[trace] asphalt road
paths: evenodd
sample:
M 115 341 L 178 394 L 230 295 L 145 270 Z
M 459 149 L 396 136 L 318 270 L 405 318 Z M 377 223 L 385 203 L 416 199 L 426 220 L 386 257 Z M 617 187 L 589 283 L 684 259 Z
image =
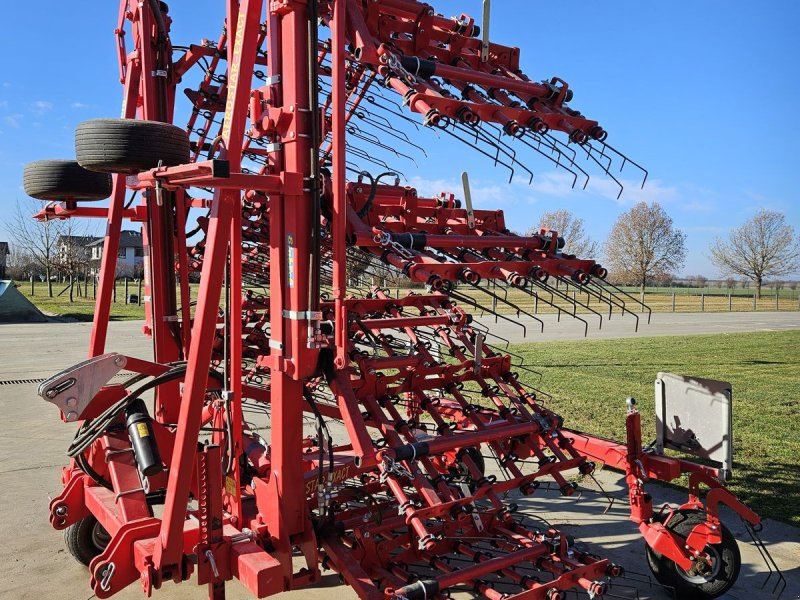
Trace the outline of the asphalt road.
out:
M 0 422 L 4 423 L 0 439 L 0 564 L 3 568 L 0 598 L 64 600 L 91 598 L 87 570 L 66 552 L 61 533 L 50 528 L 47 517 L 48 495 L 60 491 L 60 468 L 66 461 L 64 453 L 75 428 L 60 421 L 56 409 L 36 396 L 36 383 L 10 383 L 46 377 L 85 358 L 90 324 L 41 324 L 0 325 Z M 564 499 L 546 490 L 536 497 L 517 500 L 523 513 L 544 517 L 590 545 L 593 551 L 625 566 L 630 573 L 647 573 L 642 544 L 635 525 L 628 521 L 622 482 L 617 474 L 603 471 L 598 478 L 606 490 L 620 498 L 605 515 L 606 500 L 587 490 L 580 499 Z M 774 330 L 800 327 L 800 313 L 717 313 L 713 314 L 654 315 L 652 325 L 641 328 L 640 335 L 676 335 L 730 331 Z M 763 536 L 779 566 L 784 570 L 789 585 L 782 599 L 800 598 L 800 529 L 766 520 Z M 726 598 L 754 600 L 773 598 L 770 585 L 762 589 L 765 568 L 756 550 L 746 542 L 743 528 L 733 519 L 726 520 L 739 541 L 744 563 L 739 581 Z M 149 357 L 149 341 L 140 334 L 141 322 L 115 322 L 111 324 L 108 348 L 134 356 Z M 283 594 L 282 598 L 354 599 L 353 591 L 339 584 L 336 574 L 327 573 L 320 587 Z M 206 591 L 190 581 L 180 585 L 166 584 L 154 597 L 172 600 L 207 598 Z M 572 330 L 569 322 L 556 325 L 549 322 L 544 335 L 529 336 L 530 340 L 574 339 L 582 337 L 582 331 Z M 602 332 L 594 332 L 590 337 L 611 337 L 631 334 L 631 323 L 622 321 L 618 324 L 604 324 Z M 675 489 L 653 486 L 651 490 L 658 502 L 682 502 L 685 497 Z M 670 596 L 641 582 L 634 585 L 641 598 L 665 599 Z M 228 597 L 240 600 L 251 596 L 236 582 L 228 584 Z M 622 597 L 637 597 L 625 585 L 633 582 L 623 581 L 612 591 Z M 135 584 L 115 597 L 125 599 L 143 597 Z M 492 331 L 506 336 L 501 326 L 489 321 Z

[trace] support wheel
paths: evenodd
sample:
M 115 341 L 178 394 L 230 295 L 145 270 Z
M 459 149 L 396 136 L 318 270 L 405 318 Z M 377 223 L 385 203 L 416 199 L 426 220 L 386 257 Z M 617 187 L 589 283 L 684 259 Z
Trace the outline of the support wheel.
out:
M 91 560 L 100 554 L 106 547 L 111 538 L 94 516 L 88 516 L 67 528 L 64 535 L 67 548 L 74 558 L 84 565 L 89 566 Z
M 112 190 L 112 183 L 109 175 L 90 171 L 81 167 L 76 160 L 40 160 L 29 163 L 24 167 L 23 176 L 24 191 L 29 196 L 44 201 L 67 200 L 93 201 L 108 198 Z
M 646 545 L 647 562 L 654 576 L 661 584 L 673 587 L 678 598 L 689 600 L 706 600 L 718 597 L 730 589 L 734 584 L 740 572 L 741 560 L 739 549 L 736 540 L 726 527 L 721 525 L 722 542 L 718 544 L 708 544 L 705 549 L 712 559 L 712 565 L 705 564 L 701 566 L 699 562 L 696 568 L 690 571 L 685 571 L 668 558 Z M 687 537 L 695 526 L 706 521 L 706 515 L 702 511 L 677 511 L 666 525 L 669 530 L 683 537 Z
M 81 166 L 92 171 L 111 173 L 133 174 L 160 166 L 173 166 L 188 163 L 190 150 L 188 135 L 184 130 L 172 124 L 153 121 L 126 119 L 93 119 L 79 124 L 76 129 L 75 136 L 76 157 Z

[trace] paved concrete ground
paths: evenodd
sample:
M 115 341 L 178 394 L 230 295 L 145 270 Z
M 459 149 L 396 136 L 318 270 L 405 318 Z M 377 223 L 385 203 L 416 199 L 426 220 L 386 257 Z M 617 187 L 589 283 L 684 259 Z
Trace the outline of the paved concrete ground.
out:
M 3 568 L 0 598 L 64 600 L 91 598 L 87 570 L 66 554 L 61 533 L 50 528 L 47 518 L 48 495 L 60 491 L 59 468 L 65 461 L 64 452 L 75 430 L 59 420 L 56 409 L 35 396 L 36 384 L 4 384 L 0 386 L 0 419 L 4 426 L 0 438 L 0 542 L 0 564 Z M 587 490 L 578 502 L 544 491 L 534 498 L 517 500 L 523 513 L 546 518 L 592 546 L 593 551 L 625 566 L 630 572 L 647 573 L 641 541 L 634 525 L 628 521 L 620 478 L 613 472 L 602 472 L 599 478 L 605 489 L 621 498 L 604 516 L 605 500 Z M 0 382 L 46 377 L 85 358 L 90 328 L 89 324 L 56 324 L 0 325 Z M 639 333 L 659 335 L 800 327 L 798 313 L 756 314 L 654 315 L 654 324 Z M 800 529 L 767 520 L 763 536 L 790 584 L 782 598 L 800 598 Z M 726 597 L 741 600 L 760 600 L 774 597 L 762 588 L 764 566 L 754 548 L 744 542 L 744 532 L 734 519 L 726 520 L 739 540 L 744 564 L 738 584 Z M 108 347 L 134 356 L 148 357 L 149 342 L 139 334 L 141 322 L 112 322 Z M 350 589 L 339 585 L 336 574 L 327 574 L 322 587 L 285 594 L 282 598 L 355 598 Z M 206 598 L 204 590 L 189 582 L 178 586 L 167 584 L 155 597 L 170 600 Z M 659 502 L 680 502 L 684 496 L 672 489 L 653 486 L 653 492 Z M 537 336 L 530 339 L 568 339 L 576 333 L 562 333 L 558 325 L 548 325 L 545 337 Z M 640 598 L 663 599 L 670 597 L 659 590 L 638 584 Z M 233 583 L 228 586 L 228 598 L 243 599 L 251 597 L 240 585 Z M 135 585 L 115 597 L 129 599 L 143 597 Z M 626 587 L 611 590 L 623 597 L 637 597 Z M 611 336 L 613 329 L 604 325 L 603 337 Z
M 649 325 L 646 315 L 639 315 L 639 327 L 636 331 L 636 320 L 630 315 L 622 316 L 615 314 L 610 320 L 604 317 L 601 328 L 599 317 L 578 314 L 588 322 L 588 339 L 620 338 L 638 336 L 665 336 L 758 331 L 774 331 L 800 328 L 800 311 L 782 312 L 752 312 L 694 313 L 653 313 Z M 479 322 L 488 327 L 491 333 L 514 343 L 559 340 L 571 340 L 584 339 L 585 324 L 570 317 L 562 316 L 559 323 L 555 315 L 539 315 L 545 326 L 541 333 L 541 325 L 529 317 L 524 316 L 516 322 L 487 316 L 477 318 Z M 518 323 L 525 326 L 525 331 Z

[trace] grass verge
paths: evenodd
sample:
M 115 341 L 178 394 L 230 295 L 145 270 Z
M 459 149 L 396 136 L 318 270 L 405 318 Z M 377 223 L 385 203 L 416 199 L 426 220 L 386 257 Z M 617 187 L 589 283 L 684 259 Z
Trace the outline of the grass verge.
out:
M 512 349 L 524 356 L 526 365 L 544 374 L 541 382 L 533 375 L 521 372 L 521 381 L 554 395 L 547 405 L 565 418 L 565 426 L 621 440 L 625 437 L 625 397 L 635 396 L 642 414 L 643 436 L 646 444 L 655 439 L 653 382 L 658 371 L 729 381 L 733 389 L 734 477 L 731 490 L 761 515 L 800 526 L 800 381 L 800 331 L 786 331 L 663 337 L 516 344 Z

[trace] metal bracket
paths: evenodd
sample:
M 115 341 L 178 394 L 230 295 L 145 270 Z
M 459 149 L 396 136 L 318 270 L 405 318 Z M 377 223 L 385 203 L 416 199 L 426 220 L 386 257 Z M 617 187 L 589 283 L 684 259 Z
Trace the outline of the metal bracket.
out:
M 284 344 L 276 340 L 270 339 L 269 338 L 268 345 L 269 347 L 273 349 L 282 350 L 284 349 Z
M 66 421 L 70 422 L 78 420 L 101 388 L 109 382 L 111 378 L 126 366 L 127 361 L 126 357 L 117 353 L 109 353 L 84 361 L 64 370 L 42 383 L 39 387 L 37 392 L 43 399 L 56 405 L 61 411 Z
M 269 86 L 273 86 L 278 84 L 281 83 L 281 77 L 280 73 L 275 75 L 266 77 L 264 80 L 264 85 Z
M 468 175 L 468 174 L 465 170 L 462 174 L 462 180 L 467 217 L 468 227 L 473 230 L 475 226 L 475 220 Z
M 282 314 L 284 318 L 292 320 L 301 321 L 307 320 L 308 321 L 316 321 L 322 319 L 322 311 L 299 311 L 283 310 Z
M 484 340 L 484 333 L 479 330 L 476 334 L 475 342 L 474 361 L 474 372 L 476 375 L 480 374 L 482 363 L 482 348 Z
M 274 152 L 278 152 L 282 149 L 283 145 L 283 144 L 279 143 L 275 142 L 277 143 L 267 143 L 264 147 L 266 151 L 271 153 Z
M 488 60 L 490 42 L 489 41 L 490 12 L 491 6 L 491 0 L 483 0 L 482 11 L 482 27 L 481 34 L 482 32 L 481 53 L 481 62 L 487 62 Z

